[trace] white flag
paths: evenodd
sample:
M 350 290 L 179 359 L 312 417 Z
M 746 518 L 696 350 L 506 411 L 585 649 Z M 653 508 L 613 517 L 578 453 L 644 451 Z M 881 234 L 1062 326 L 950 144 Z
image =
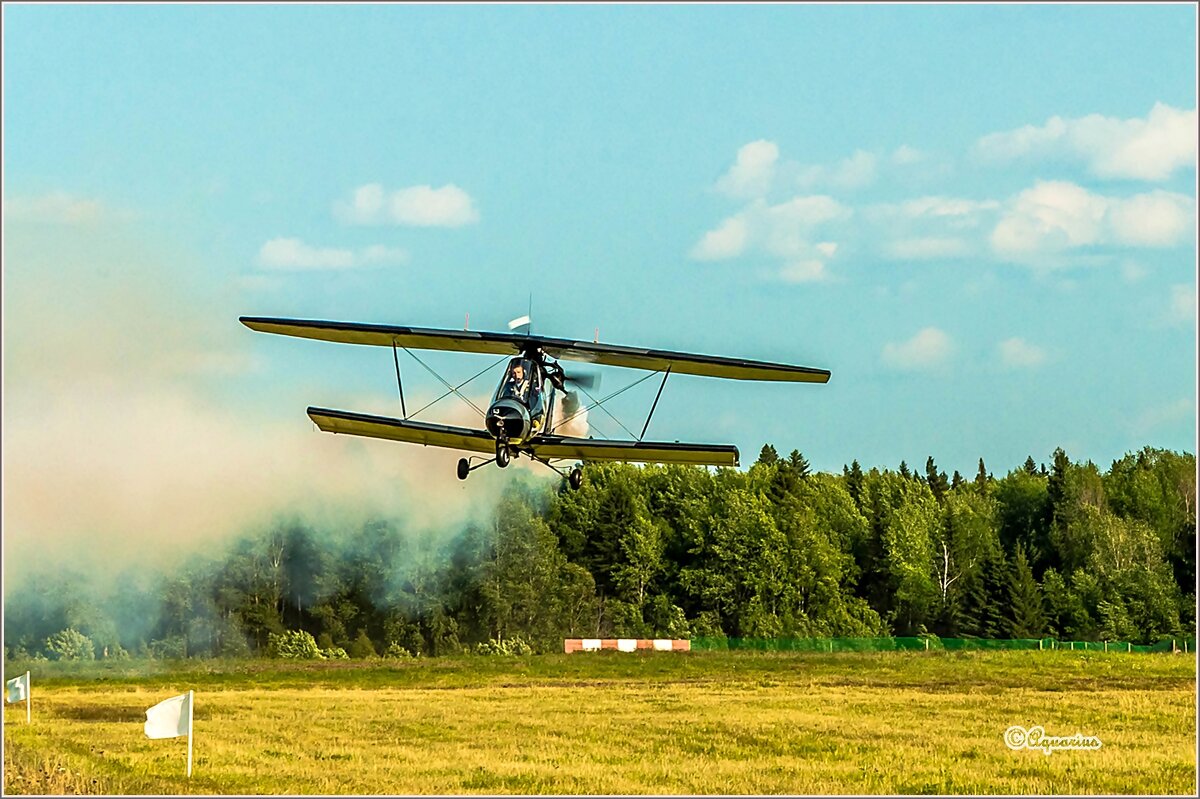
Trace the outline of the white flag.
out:
M 157 739 L 190 736 L 191 717 L 190 696 L 191 692 L 162 701 L 146 711 L 147 720 L 144 725 L 145 734 L 148 738 Z
M 530 316 L 526 315 L 508 322 L 508 326 L 511 331 L 521 327 L 525 327 L 528 328 L 531 324 L 531 320 Z
M 29 695 L 29 674 L 27 673 L 18 677 L 8 680 L 6 684 L 6 702 L 13 703 L 25 701 Z

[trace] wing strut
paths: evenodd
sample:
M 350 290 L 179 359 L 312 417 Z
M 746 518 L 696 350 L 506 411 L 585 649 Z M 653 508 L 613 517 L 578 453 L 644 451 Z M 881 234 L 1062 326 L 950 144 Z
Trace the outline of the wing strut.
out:
M 400 399 L 402 410 L 402 418 L 407 419 L 408 417 L 406 410 L 402 386 L 400 366 L 399 368 L 397 349 L 394 340 L 392 346 L 396 374 Z
M 543 464 L 557 473 L 565 479 L 568 478 L 568 474 L 554 465 L 548 460 L 541 457 L 531 450 L 528 453 L 530 458 Z
M 655 399 L 653 403 L 642 431 L 637 440 L 640 442 L 643 439 L 660 397 L 672 367 L 669 364 L 665 371 L 663 379 Z

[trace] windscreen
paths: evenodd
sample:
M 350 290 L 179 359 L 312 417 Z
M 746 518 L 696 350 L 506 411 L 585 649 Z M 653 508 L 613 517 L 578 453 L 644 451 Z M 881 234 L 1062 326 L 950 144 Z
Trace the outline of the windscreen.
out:
M 532 361 L 524 358 L 513 358 L 508 365 L 505 378 L 497 394 L 495 399 L 516 399 L 528 407 L 537 375 L 536 371 L 537 367 Z

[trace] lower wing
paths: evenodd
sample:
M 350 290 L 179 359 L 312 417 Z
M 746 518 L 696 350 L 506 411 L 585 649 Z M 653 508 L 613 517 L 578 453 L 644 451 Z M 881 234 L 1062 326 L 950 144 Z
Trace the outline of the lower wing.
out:
M 588 461 L 614 461 L 722 466 L 735 467 L 739 465 L 739 454 L 736 446 L 704 444 L 585 439 L 548 435 L 533 438 L 527 445 L 536 456 L 545 459 L 576 459 Z
M 736 446 L 662 442 L 621 441 L 573 438 L 554 435 L 535 436 L 520 448 L 542 459 L 575 459 L 589 461 L 615 461 L 724 466 L 735 467 L 739 465 L 739 454 Z M 324 431 L 434 446 L 485 454 L 495 454 L 496 441 L 487 431 L 320 408 L 310 407 L 307 415 Z
M 495 440 L 486 431 L 336 410 L 309 407 L 307 413 L 322 431 L 368 437 L 489 454 L 495 454 Z

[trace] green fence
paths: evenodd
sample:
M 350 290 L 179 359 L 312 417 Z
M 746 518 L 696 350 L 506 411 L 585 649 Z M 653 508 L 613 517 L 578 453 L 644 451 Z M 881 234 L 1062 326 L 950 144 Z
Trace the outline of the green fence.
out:
M 828 652 L 879 651 L 914 650 L 918 651 L 1019 650 L 1053 650 L 1119 652 L 1172 652 L 1195 653 L 1195 639 L 1166 639 L 1150 645 L 1133 644 L 1129 642 L 1063 641 L 1049 638 L 1029 639 L 939 638 L 935 636 L 911 637 L 792 639 L 698 638 L 691 639 L 691 649 L 696 650 L 730 650 Z

